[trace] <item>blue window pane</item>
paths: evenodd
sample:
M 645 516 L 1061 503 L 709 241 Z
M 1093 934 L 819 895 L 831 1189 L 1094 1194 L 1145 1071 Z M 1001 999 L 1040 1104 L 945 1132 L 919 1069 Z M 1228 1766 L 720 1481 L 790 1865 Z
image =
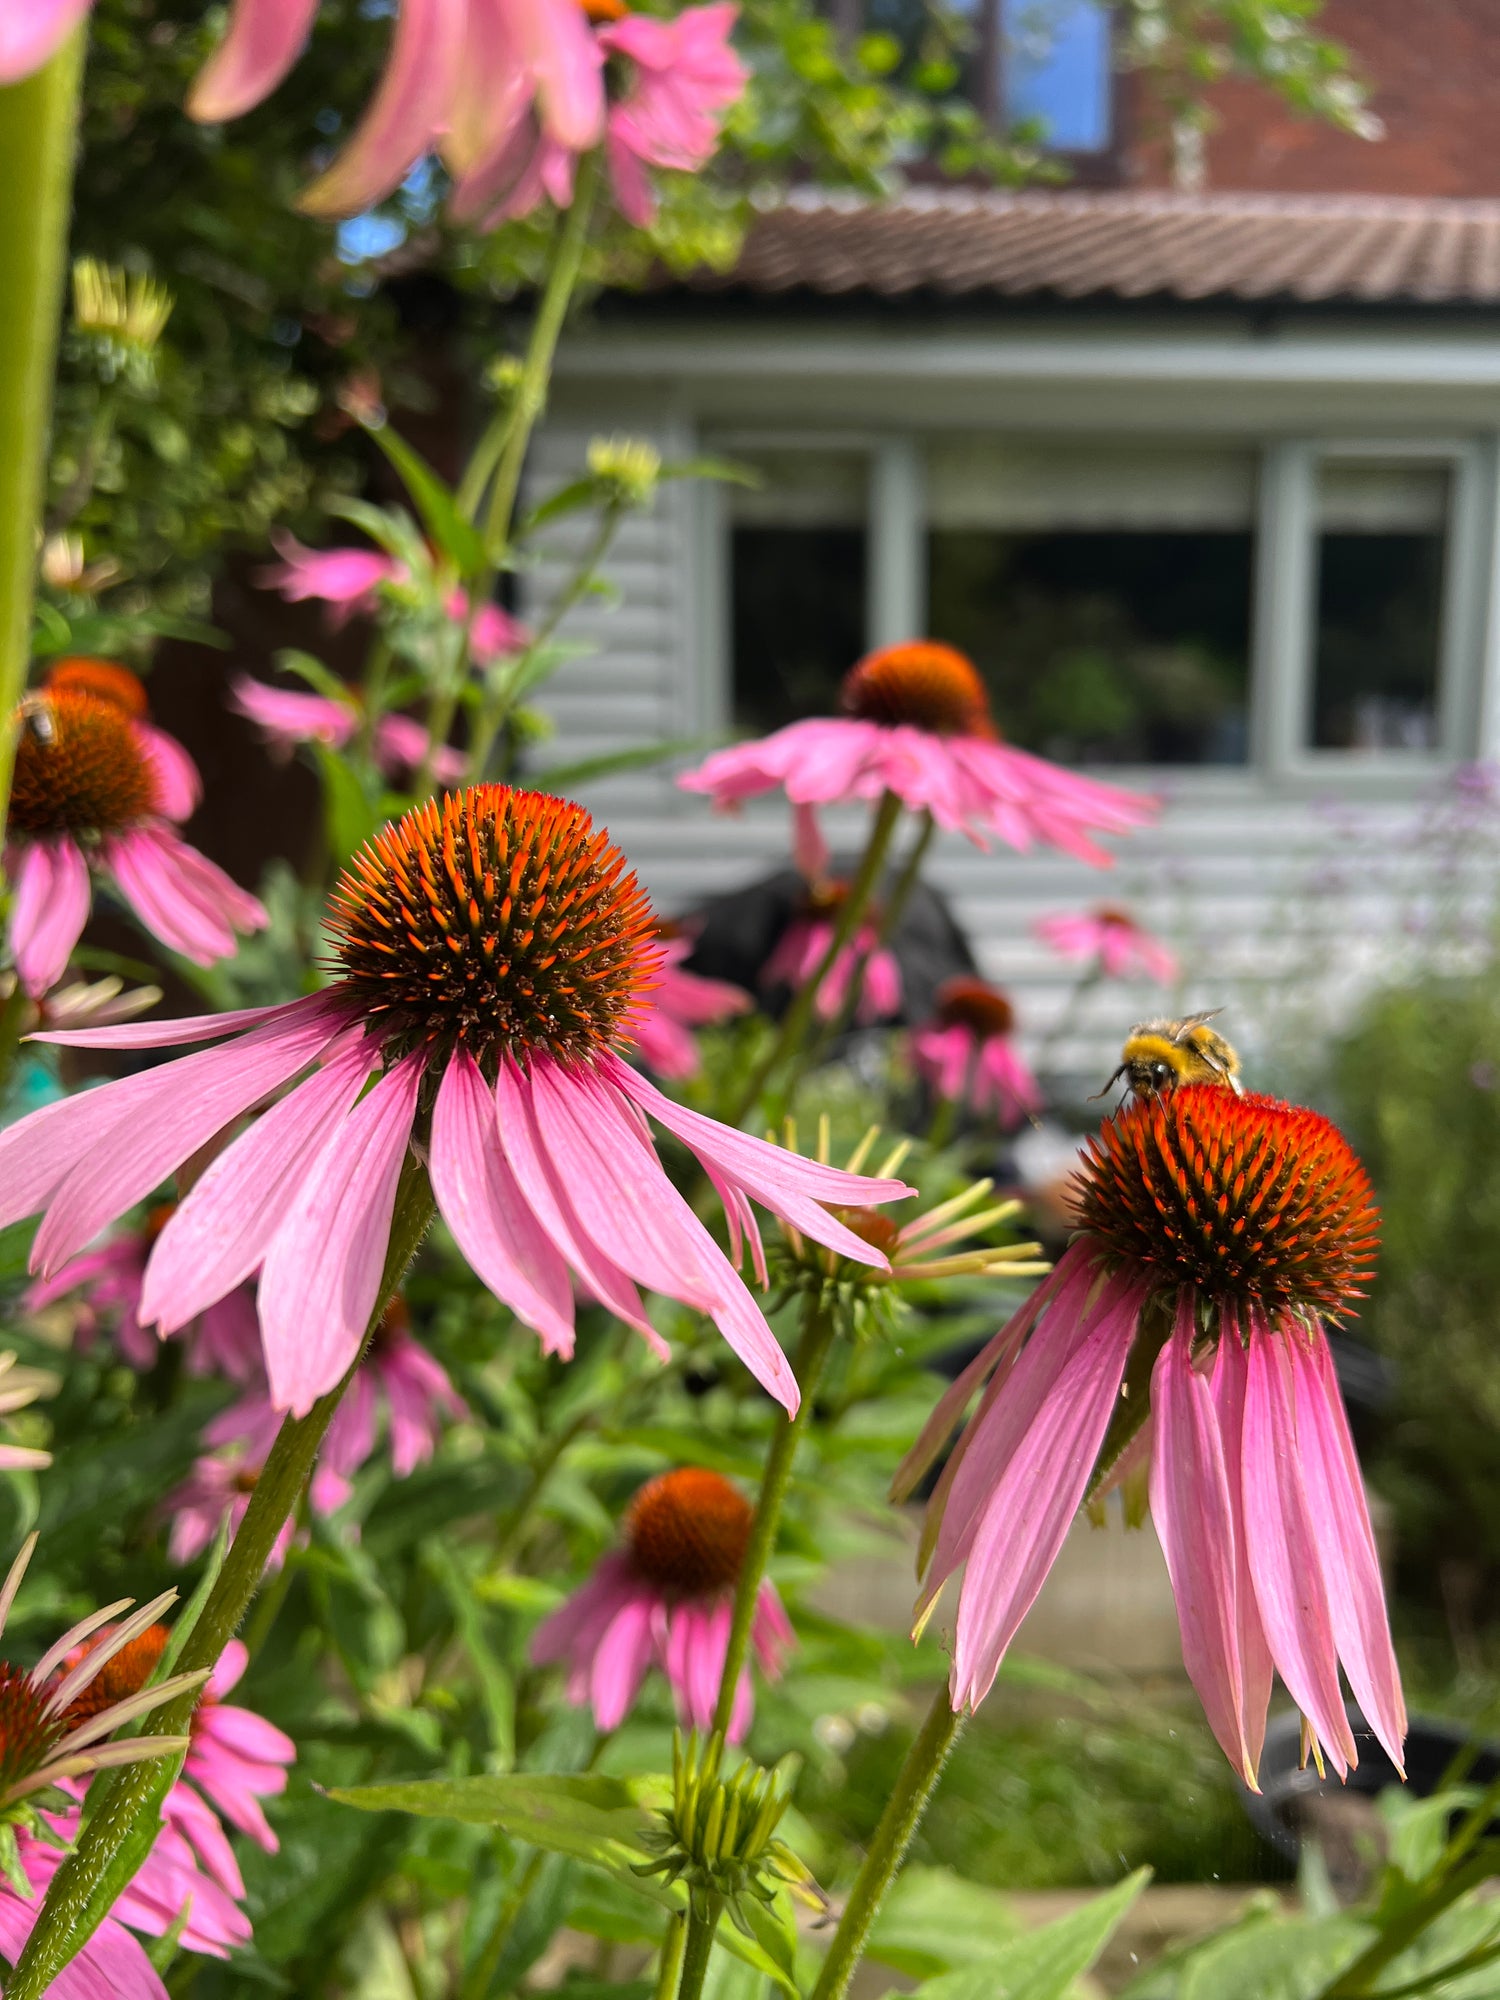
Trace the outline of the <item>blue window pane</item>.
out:
M 1060 151 L 1089 153 L 1107 150 L 1112 136 L 1112 72 L 1109 9 L 1098 0 L 1001 0 L 1002 52 L 1002 109 L 1007 126 L 1033 120 L 1044 128 L 1048 145 Z

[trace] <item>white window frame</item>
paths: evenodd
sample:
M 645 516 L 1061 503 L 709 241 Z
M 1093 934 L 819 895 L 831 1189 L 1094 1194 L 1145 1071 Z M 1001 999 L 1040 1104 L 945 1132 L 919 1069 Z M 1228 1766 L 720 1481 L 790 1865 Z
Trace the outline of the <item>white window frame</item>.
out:
M 1250 636 L 1249 751 L 1246 765 L 1111 769 L 1122 782 L 1169 778 L 1179 786 L 1259 784 L 1306 792 L 1377 785 L 1413 789 L 1470 756 L 1500 756 L 1500 437 L 1326 436 L 1270 439 L 1260 444 Z M 1451 476 L 1438 677 L 1438 747 L 1431 752 L 1317 750 L 1310 743 L 1316 612 L 1317 476 L 1321 463 L 1364 459 L 1446 464 Z M 712 429 L 712 449 L 732 458 L 736 449 L 836 449 L 869 454 L 866 642 L 872 647 L 924 635 L 927 616 L 926 434 L 796 430 L 770 425 Z M 703 488 L 697 558 L 704 644 L 694 722 L 707 732 L 726 731 L 732 724 L 730 513 L 722 489 Z

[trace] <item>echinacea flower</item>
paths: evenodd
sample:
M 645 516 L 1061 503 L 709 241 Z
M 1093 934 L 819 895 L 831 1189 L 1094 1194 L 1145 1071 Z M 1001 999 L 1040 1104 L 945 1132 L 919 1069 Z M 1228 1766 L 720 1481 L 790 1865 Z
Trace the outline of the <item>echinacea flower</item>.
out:
M 165 1497 L 160 1507 L 169 1520 L 168 1555 L 173 1564 L 184 1568 L 211 1546 L 227 1518 L 230 1534 L 237 1534 L 279 1425 L 261 1425 L 257 1452 L 240 1444 L 196 1458 L 186 1478 Z M 296 1533 L 295 1521 L 288 1516 L 265 1563 L 268 1575 L 281 1568 Z
M 1022 852 L 1042 842 L 1096 866 L 1111 866 L 1113 858 L 1089 837 L 1093 832 L 1127 833 L 1154 818 L 1156 801 L 1079 775 L 1002 742 L 991 716 L 985 686 L 971 661 L 950 645 L 924 640 L 886 646 L 864 657 L 845 677 L 842 690 L 843 717 L 802 720 L 761 739 L 720 750 L 677 781 L 683 789 L 707 794 L 722 808 L 779 788 L 794 805 L 875 800 L 890 792 L 912 811 L 927 811 L 939 828 L 962 831 L 981 848 L 994 836 Z
M 467 1419 L 471 1412 L 437 1359 L 413 1337 L 406 1303 L 398 1298 L 386 1309 L 365 1356 L 328 1429 L 319 1456 L 317 1478 L 337 1482 L 343 1490 L 336 1499 L 330 1483 L 324 1512 L 342 1503 L 351 1478 L 375 1453 L 383 1408 L 386 1424 L 391 1471 L 400 1480 L 433 1457 L 444 1423 Z
M 814 1004 L 819 1019 L 829 1021 L 843 1013 L 855 977 L 861 982 L 853 1016 L 864 1025 L 892 1017 L 900 1011 L 903 989 L 900 965 L 893 952 L 879 942 L 878 912 L 872 912 L 876 922 L 862 922 L 820 982 Z M 794 991 L 808 982 L 822 963 L 833 939 L 840 906 L 849 891 L 848 883 L 830 880 L 810 888 L 801 908 L 794 912 L 761 970 L 760 981 L 767 990 L 783 985 Z
M 562 1663 L 567 1667 L 566 1694 L 570 1704 L 590 1706 L 600 1731 L 616 1729 L 633 1704 L 648 1669 L 654 1665 L 667 1675 L 682 1724 L 705 1731 L 712 1726 L 732 1623 L 734 1592 L 754 1521 L 751 1505 L 727 1479 L 705 1468 L 681 1468 L 648 1481 L 637 1493 L 626 1516 L 624 1547 L 604 1555 L 583 1587 L 537 1629 L 530 1654 L 536 1664 Z M 774 1585 L 763 1580 L 756 1601 L 750 1640 L 767 1678 L 777 1679 L 794 1636 Z M 754 1710 L 748 1666 L 736 1690 L 728 1741 L 742 1741 Z
M 271 538 L 283 561 L 259 573 L 262 585 L 276 589 L 287 602 L 317 600 L 329 604 L 335 630 L 354 614 L 370 614 L 379 607 L 381 585 L 400 585 L 411 580 L 405 563 L 381 550 L 347 547 L 316 550 L 305 546 L 289 533 L 273 529 Z M 481 666 L 522 651 L 531 639 L 525 626 L 492 600 L 476 607 L 468 624 L 468 652 Z M 470 597 L 457 586 L 449 591 L 442 609 L 453 624 L 462 624 L 469 615 Z M 329 737 L 323 739 L 334 743 L 345 739 Z
M 184 751 L 175 758 L 162 750 L 172 739 L 148 729 L 120 700 L 65 682 L 28 696 L 22 705 L 6 836 L 8 873 L 15 887 L 9 939 L 23 988 L 35 998 L 59 981 L 90 914 L 92 870 L 106 873 L 143 926 L 164 944 L 202 966 L 234 954 L 237 932 L 263 928 L 269 919 L 262 905 L 177 833 L 171 822 L 192 810 Z
M 259 1801 L 282 1793 L 297 1749 L 285 1733 L 249 1710 L 226 1702 L 225 1697 L 243 1676 L 249 1657 L 242 1640 L 230 1640 L 208 1679 L 189 1725 L 190 1741 L 181 1776 L 162 1804 L 163 1819 L 180 1834 L 205 1870 L 229 1897 L 242 1902 L 245 1892 L 242 1876 L 220 1821 L 219 1814 L 271 1854 L 280 1848 Z M 154 1623 L 116 1653 L 72 1707 L 78 1717 L 93 1715 L 110 1700 L 124 1699 L 138 1692 L 156 1669 L 170 1637 L 167 1627 Z M 66 1661 L 69 1667 L 112 1634 L 107 1627 Z
M 993 1111 L 1002 1129 L 1009 1129 L 1042 1108 L 1043 1095 L 1017 1043 L 1014 1032 L 1014 1009 L 1005 993 L 978 977 L 961 975 L 947 981 L 937 992 L 935 1017 L 912 1033 L 910 1047 L 914 1065 L 938 1097 L 982 1114 Z
M 153 1209 L 140 1227 L 123 1230 L 68 1261 L 49 1278 L 34 1281 L 23 1294 L 22 1305 L 28 1313 L 39 1313 L 77 1293 L 75 1329 L 80 1346 L 92 1339 L 101 1321 L 107 1323 L 122 1357 L 133 1369 L 148 1371 L 160 1357 L 161 1341 L 141 1320 L 140 1309 L 146 1261 L 176 1204 L 162 1203 Z M 260 1344 L 253 1297 L 242 1285 L 215 1302 L 186 1328 L 189 1373 L 199 1376 L 221 1375 L 234 1382 L 250 1381 L 260 1373 Z
M 284 753 L 301 744 L 318 743 L 341 750 L 353 740 L 361 728 L 362 715 L 353 697 L 346 701 L 308 691 L 274 688 L 242 674 L 232 683 L 230 707 L 259 727 L 273 748 Z M 416 718 L 388 713 L 376 721 L 371 747 L 377 768 L 391 781 L 398 781 L 421 768 L 427 753 L 428 732 Z M 468 761 L 463 751 L 445 743 L 434 753 L 432 768 L 435 780 L 441 784 L 453 783 L 462 775 Z
M 176 821 L 188 820 L 203 798 L 202 776 L 189 752 L 177 739 L 151 722 L 147 692 L 138 676 L 116 662 L 87 656 L 68 656 L 57 659 L 44 674 L 43 686 L 49 693 L 80 692 L 113 703 L 132 719 L 136 739 L 144 749 L 154 774 L 162 813 Z
M 1178 960 L 1169 947 L 1138 923 L 1128 910 L 1112 905 L 1101 905 L 1088 912 L 1060 913 L 1039 918 L 1033 926 L 1036 935 L 1064 959 L 1090 963 L 1102 977 L 1124 979 L 1140 977 L 1166 984 L 1177 978 Z
M 602 59 L 623 70 L 628 81 L 605 114 L 605 152 L 616 204 L 628 223 L 649 227 L 658 207 L 648 167 L 695 171 L 706 163 L 718 145 L 724 115 L 742 94 L 749 74 L 729 42 L 739 8 L 726 0 L 682 10 L 674 19 L 661 19 L 630 11 L 618 0 L 585 0 L 585 10 L 597 23 L 596 45 Z M 568 144 L 546 121 L 541 97 L 515 91 L 504 111 L 493 108 L 483 135 L 458 125 L 444 143 L 444 156 L 455 178 L 454 214 L 458 220 L 478 220 L 484 228 L 527 213 L 545 197 L 561 208 L 572 204 L 577 157 L 586 147 Z
M 636 1017 L 634 1031 L 636 1053 L 647 1067 L 663 1078 L 680 1081 L 696 1075 L 702 1064 L 694 1029 L 723 1021 L 751 1009 L 752 999 L 735 985 L 691 972 L 682 963 L 693 951 L 692 939 L 670 934 L 670 926 L 657 926 L 660 956 L 656 984 L 644 997 Z
M 514 94 L 535 101 L 544 129 L 562 145 L 581 149 L 599 142 L 603 125 L 602 60 L 575 0 L 401 0 L 385 73 L 365 115 L 335 161 L 301 197 L 304 209 L 324 215 L 355 215 L 387 196 L 458 121 L 466 124 L 481 150 L 489 146 Z M 187 109 L 199 121 L 215 123 L 241 115 L 267 98 L 294 65 L 313 27 L 319 0 L 234 0 L 224 39 L 201 71 L 189 95 Z M 0 0 L 0 85 L 16 81 L 43 65 L 88 12 L 89 0 Z
M 1248 1785 L 1255 1785 L 1274 1667 L 1303 1713 L 1310 1748 L 1344 1775 L 1358 1760 L 1339 1682 L 1340 1662 L 1366 1719 L 1399 1769 L 1406 1719 L 1365 1496 L 1322 1322 L 1349 1309 L 1371 1268 L 1377 1221 L 1369 1181 L 1340 1133 L 1315 1111 L 1197 1083 L 1125 1104 L 1089 1143 L 1076 1184 L 1077 1235 L 1052 1274 L 943 1397 L 897 1480 L 907 1492 L 933 1463 L 974 1390 L 990 1375 L 977 1411 L 950 1458 L 928 1509 L 924 1619 L 947 1578 L 963 1567 L 951 1688 L 955 1707 L 978 1704 L 1056 1557 L 1097 1464 L 1107 1472 L 1150 1409 L 1150 1505 L 1177 1601 L 1185 1664 L 1219 1743 Z
M 273 1402 L 302 1415 L 358 1358 L 379 1293 L 400 1176 L 413 1141 L 423 1150 L 438 1210 L 479 1277 L 556 1353 L 573 1348 L 574 1273 L 596 1299 L 665 1352 L 636 1287 L 642 1285 L 708 1314 L 755 1377 L 790 1411 L 797 1407 L 796 1379 L 758 1304 L 656 1157 L 645 1115 L 670 1130 L 703 1166 L 732 1216 L 748 1215 L 750 1198 L 856 1261 L 882 1261 L 829 1213 L 829 1206 L 868 1206 L 905 1195 L 901 1183 L 859 1179 L 804 1161 L 670 1101 L 621 1058 L 635 1001 L 656 975 L 651 910 L 622 857 L 580 807 L 554 797 L 485 784 L 417 807 L 375 836 L 340 875 L 329 918 L 338 972 L 331 987 L 281 1007 L 51 1036 L 70 1045 L 139 1049 L 231 1038 L 194 1054 L 45 1107 L 0 1133 L 0 1226 L 41 1209 L 32 1269 L 48 1277 L 201 1147 L 284 1086 L 296 1084 L 213 1158 L 164 1227 L 147 1260 L 141 1317 L 169 1334 L 256 1272 L 263 1346 Z

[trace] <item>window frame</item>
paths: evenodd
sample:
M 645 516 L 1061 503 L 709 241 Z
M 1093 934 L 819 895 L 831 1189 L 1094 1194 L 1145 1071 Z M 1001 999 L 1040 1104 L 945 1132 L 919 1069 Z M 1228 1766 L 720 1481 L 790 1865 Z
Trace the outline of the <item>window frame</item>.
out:
M 1249 755 L 1241 765 L 1109 767 L 1112 779 L 1170 785 L 1178 793 L 1257 788 L 1311 793 L 1376 788 L 1384 794 L 1417 790 L 1456 764 L 1500 750 L 1500 441 L 1485 436 L 1298 436 L 1246 440 L 1258 456 L 1250 625 Z M 1438 746 L 1433 752 L 1317 750 L 1310 743 L 1316 628 L 1317 473 L 1324 461 L 1403 460 L 1448 466 L 1451 501 L 1444 565 L 1438 683 Z M 768 423 L 707 426 L 706 444 L 718 456 L 763 449 L 844 450 L 868 455 L 866 643 L 870 648 L 923 635 L 927 620 L 927 431 L 798 431 Z M 713 735 L 733 730 L 733 667 L 730 627 L 731 513 L 722 487 L 703 491 L 697 564 L 704 644 L 695 703 L 694 725 Z M 1099 439 L 1117 443 L 1121 433 L 1099 431 Z

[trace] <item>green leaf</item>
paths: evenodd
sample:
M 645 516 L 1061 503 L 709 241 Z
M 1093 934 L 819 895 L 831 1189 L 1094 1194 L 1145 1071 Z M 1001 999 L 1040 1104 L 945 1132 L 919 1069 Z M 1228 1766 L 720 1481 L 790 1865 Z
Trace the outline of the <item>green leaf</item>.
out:
M 525 537 L 539 528 L 584 508 L 601 504 L 609 489 L 606 482 L 591 475 L 586 475 L 569 482 L 557 490 L 524 517 L 517 530 L 517 540 Z
M 500 1828 L 518 1841 L 593 1863 L 620 1875 L 648 1855 L 640 1839 L 651 1818 L 626 1781 L 597 1775 L 558 1775 L 527 1772 L 332 1789 L 329 1797 L 364 1811 L 396 1811 Z
M 353 767 L 340 755 L 324 744 L 311 744 L 322 782 L 325 829 L 333 860 L 341 866 L 372 836 L 382 822 L 379 807 L 370 799 Z
M 507 1770 L 515 1763 L 515 1684 L 511 1675 L 496 1654 L 487 1635 L 479 1601 L 450 1550 L 442 1541 L 430 1540 L 423 1547 L 423 1559 L 449 1603 L 458 1637 L 468 1654 L 478 1680 L 489 1726 L 492 1769 Z
M 620 772 L 641 768 L 679 756 L 696 755 L 714 747 L 719 738 L 692 738 L 688 739 L 667 739 L 527 774 L 526 782 L 537 790 L 556 792 L 560 786 L 574 786 Z
M 1025 1934 L 987 1956 L 986 1962 L 927 1981 L 917 1990 L 921 2000 L 1065 2000 L 1075 1982 L 1088 1971 L 1149 1878 L 1149 1869 L 1139 1869 L 1109 1891 L 1040 1930 Z
M 1217 1938 L 1189 1957 L 1178 1990 L 1179 2000 L 1313 2000 L 1371 1942 L 1370 1928 L 1345 1915 L 1316 1922 L 1260 1916 Z
M 451 490 L 428 463 L 388 423 L 366 424 L 363 428 L 388 459 L 402 480 L 433 542 L 466 578 L 476 575 L 484 564 L 484 541 L 479 529 L 464 517 Z
M 273 657 L 278 668 L 304 681 L 321 694 L 353 708 L 348 685 L 315 657 L 298 649 L 279 649 Z
M 926 1978 L 967 1966 L 977 1960 L 990 1964 L 1016 1940 L 1021 1926 L 1004 1898 L 995 1891 L 966 1881 L 941 1867 L 907 1867 L 893 1886 L 872 1930 L 866 1955 L 899 1971 Z
M 658 472 L 658 479 L 662 481 L 687 478 L 707 479 L 754 489 L 764 485 L 763 476 L 756 468 L 736 461 L 708 456 L 700 456 L 688 460 L 663 462 Z

